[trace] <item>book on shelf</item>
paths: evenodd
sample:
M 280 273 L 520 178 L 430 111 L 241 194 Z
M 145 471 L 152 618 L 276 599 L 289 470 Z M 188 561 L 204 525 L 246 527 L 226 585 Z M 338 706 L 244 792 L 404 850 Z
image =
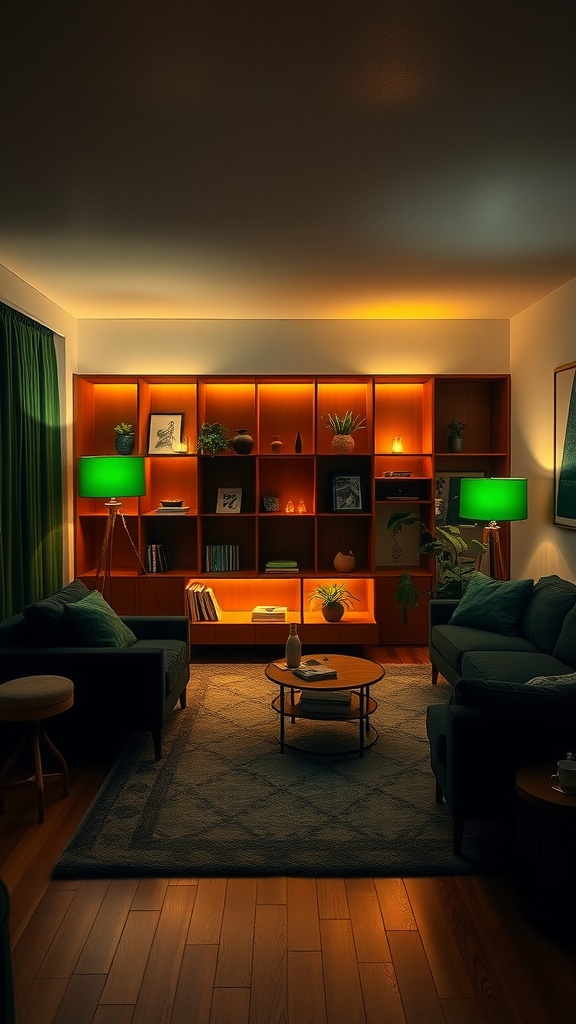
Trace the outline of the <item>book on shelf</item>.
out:
M 301 664 L 300 667 L 292 670 L 294 675 L 306 681 L 322 680 L 324 679 L 337 678 L 337 671 L 325 665 L 309 665 Z
M 300 706 L 303 712 L 315 712 L 322 713 L 327 712 L 332 715 L 340 713 L 345 714 L 349 713 L 351 706 L 351 695 L 349 691 L 330 691 L 306 690 L 299 693 L 297 702 Z
M 161 544 L 150 544 L 147 546 L 146 561 L 146 569 L 148 573 L 158 573 L 167 572 L 169 567 L 167 552 L 165 546 Z
M 166 507 L 161 506 L 155 509 L 155 514 L 166 515 L 184 515 L 190 511 L 190 506 Z
M 254 607 L 251 614 L 251 619 L 253 622 L 258 621 L 276 621 L 285 622 L 288 611 L 287 606 L 268 606 L 260 605 Z
M 206 572 L 218 572 L 235 571 L 240 569 L 240 564 L 239 545 L 229 544 L 224 544 L 220 545 L 207 545 L 205 549 Z
M 275 573 L 285 573 L 292 574 L 298 571 L 298 563 L 294 560 L 270 560 L 266 562 L 265 569 L 266 572 Z
M 212 588 L 198 581 L 190 580 L 186 587 L 191 621 L 220 621 L 222 618 L 222 611 Z

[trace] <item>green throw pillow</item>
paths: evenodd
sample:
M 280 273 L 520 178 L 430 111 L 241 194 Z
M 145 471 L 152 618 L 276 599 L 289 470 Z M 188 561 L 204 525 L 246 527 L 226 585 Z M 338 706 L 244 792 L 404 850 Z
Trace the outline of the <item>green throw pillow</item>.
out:
M 39 646 L 68 646 L 70 633 L 70 625 L 64 614 L 64 608 L 67 604 L 79 601 L 86 597 L 91 592 L 80 579 L 76 579 L 65 587 L 48 597 L 25 607 L 23 612 L 28 628 L 30 643 Z
M 461 600 L 451 618 L 450 624 L 485 630 L 507 635 L 515 635 L 517 622 L 532 592 L 534 584 L 532 579 L 513 580 L 509 582 L 495 580 L 481 573 L 474 573 Z
M 134 633 L 130 630 L 98 591 L 92 591 L 86 598 L 64 607 L 64 612 L 68 620 L 72 625 L 78 637 L 86 646 L 97 647 L 114 647 L 118 648 L 127 647 L 134 643 L 137 639 Z

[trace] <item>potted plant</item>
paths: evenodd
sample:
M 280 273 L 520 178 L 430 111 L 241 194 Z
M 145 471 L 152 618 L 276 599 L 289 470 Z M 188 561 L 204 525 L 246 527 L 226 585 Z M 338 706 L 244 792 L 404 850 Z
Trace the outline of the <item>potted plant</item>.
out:
M 453 418 L 447 426 L 449 431 L 448 444 L 449 451 L 453 453 L 462 451 L 463 443 L 463 435 L 462 431 L 466 428 L 466 423 L 457 421 Z
M 350 409 L 342 416 L 335 414 L 328 414 L 323 418 L 327 427 L 333 431 L 334 435 L 332 445 L 335 451 L 342 452 L 350 452 L 354 450 L 355 444 L 353 436 L 355 430 L 364 429 L 365 417 L 360 416 L 360 414 L 354 415 Z
M 231 431 L 218 422 L 212 423 L 202 423 L 198 436 L 196 447 L 197 453 L 214 456 L 222 452 L 231 450 L 230 439 L 231 435 Z
M 113 427 L 116 434 L 114 443 L 117 452 L 122 455 L 131 455 L 134 445 L 134 440 L 135 434 L 133 425 L 126 422 L 121 422 Z
M 320 602 L 322 613 L 326 621 L 333 622 L 339 621 L 342 617 L 346 608 L 352 608 L 352 602 L 358 600 L 347 588 L 345 583 L 333 582 L 329 584 L 320 584 L 310 593 L 310 603 L 311 607 L 315 602 Z
M 468 545 L 464 539 L 458 526 L 436 524 L 434 536 L 414 513 L 398 513 L 392 514 L 387 525 L 395 539 L 403 528 L 419 524 L 422 528 L 422 541 L 418 551 L 422 554 L 433 556 L 435 560 L 435 570 L 432 595 L 441 598 L 461 598 L 468 581 L 474 571 L 475 559 L 478 553 L 486 550 L 487 545 L 473 538 Z M 410 574 L 407 570 L 400 577 L 395 594 L 396 601 L 402 608 L 402 621 L 407 622 L 409 609 L 419 606 L 421 592 L 416 589 Z M 474 558 L 465 555 L 473 548 Z

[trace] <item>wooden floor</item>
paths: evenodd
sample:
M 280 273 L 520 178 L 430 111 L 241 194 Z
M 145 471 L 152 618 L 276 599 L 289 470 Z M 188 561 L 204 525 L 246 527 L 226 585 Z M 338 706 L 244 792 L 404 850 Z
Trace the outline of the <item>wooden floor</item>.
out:
M 45 824 L 36 824 L 32 792 L 12 791 L 0 823 L 0 871 L 11 893 L 11 923 L 18 1024 L 367 1024 L 567 1024 L 576 1017 L 576 956 L 540 935 L 523 918 L 512 884 L 502 878 L 342 879 L 271 878 L 50 881 L 51 868 L 97 790 L 109 765 L 110 755 L 98 764 L 73 765 L 70 797 L 49 800 Z M 426 662 L 425 650 L 386 648 L 364 652 L 382 662 Z

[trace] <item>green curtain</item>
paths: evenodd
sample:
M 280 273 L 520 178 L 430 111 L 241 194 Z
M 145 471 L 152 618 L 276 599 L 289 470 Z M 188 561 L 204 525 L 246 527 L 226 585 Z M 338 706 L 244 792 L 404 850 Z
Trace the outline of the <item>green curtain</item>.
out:
M 62 452 L 57 360 L 53 332 L 0 302 L 0 620 L 22 610 L 25 604 L 48 595 L 62 585 L 63 564 L 62 487 Z

